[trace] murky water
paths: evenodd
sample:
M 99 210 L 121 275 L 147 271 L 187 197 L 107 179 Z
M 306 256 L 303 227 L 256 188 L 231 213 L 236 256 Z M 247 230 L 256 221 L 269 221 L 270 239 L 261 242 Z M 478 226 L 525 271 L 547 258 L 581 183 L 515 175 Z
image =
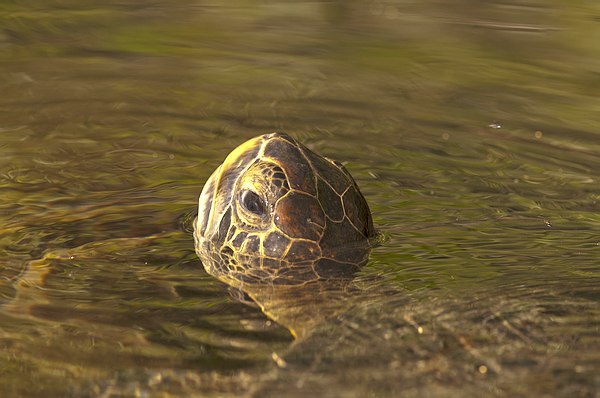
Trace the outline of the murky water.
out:
M 310 392 L 325 396 L 597 396 L 600 385 L 600 14 L 597 2 L 524 1 L 246 2 L 104 2 L 92 5 L 70 0 L 14 1 L 0 4 L 0 353 L 0 396 L 249 396 L 304 396 Z M 317 152 L 344 162 L 359 184 L 386 239 L 351 286 L 304 296 L 298 320 L 320 319 L 295 343 L 287 330 L 230 294 L 229 288 L 206 274 L 195 255 L 190 228 L 202 183 L 233 147 L 252 136 L 277 130 L 289 132 Z

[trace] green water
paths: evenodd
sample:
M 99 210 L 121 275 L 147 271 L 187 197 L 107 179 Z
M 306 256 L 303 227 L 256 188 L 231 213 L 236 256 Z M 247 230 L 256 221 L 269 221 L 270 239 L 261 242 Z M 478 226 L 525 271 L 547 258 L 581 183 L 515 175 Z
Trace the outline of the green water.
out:
M 307 396 L 568 396 L 597 397 L 600 385 L 600 5 L 594 1 L 350 1 L 304 2 L 268 1 L 87 2 L 53 1 L 2 1 L 0 9 L 0 396 Z M 294 343 L 288 331 L 230 294 L 229 288 L 206 274 L 194 253 L 191 225 L 203 183 L 231 149 L 252 136 L 273 131 L 286 131 L 315 151 L 345 163 L 370 204 L 376 225 L 386 238 L 356 280 L 350 294 L 331 304 L 339 311 L 302 340 Z

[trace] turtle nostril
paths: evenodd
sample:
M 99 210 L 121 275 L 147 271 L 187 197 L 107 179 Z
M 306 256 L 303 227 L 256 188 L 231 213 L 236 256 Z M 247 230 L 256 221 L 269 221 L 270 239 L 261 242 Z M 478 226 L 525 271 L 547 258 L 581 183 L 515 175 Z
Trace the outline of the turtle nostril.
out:
M 258 216 L 264 216 L 266 213 L 266 207 L 264 203 L 258 194 L 252 191 L 248 190 L 243 190 L 240 196 L 240 200 L 243 207 L 248 211 Z

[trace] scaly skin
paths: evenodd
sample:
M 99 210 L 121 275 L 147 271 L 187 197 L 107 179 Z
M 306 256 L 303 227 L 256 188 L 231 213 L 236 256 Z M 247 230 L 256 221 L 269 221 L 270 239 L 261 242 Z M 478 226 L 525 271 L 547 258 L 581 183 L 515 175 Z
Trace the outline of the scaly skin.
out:
M 199 200 L 199 212 L 194 233 L 196 251 L 208 273 L 237 288 L 245 284 L 267 283 L 281 285 L 299 285 L 318 280 L 348 277 L 367 261 L 370 239 L 374 234 L 372 219 L 367 203 L 347 170 L 340 163 L 319 156 L 286 134 L 274 133 L 253 138 L 232 151 L 206 182 Z

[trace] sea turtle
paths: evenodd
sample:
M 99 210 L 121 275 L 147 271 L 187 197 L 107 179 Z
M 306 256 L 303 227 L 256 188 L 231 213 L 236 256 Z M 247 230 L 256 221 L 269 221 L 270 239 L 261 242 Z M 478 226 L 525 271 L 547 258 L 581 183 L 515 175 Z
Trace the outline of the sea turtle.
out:
M 233 286 L 256 283 L 269 283 L 275 285 L 300 285 L 319 280 L 349 276 L 368 260 L 369 239 L 375 235 L 370 210 L 355 181 L 341 163 L 318 155 L 288 135 L 280 133 L 272 133 L 253 138 L 234 149 L 208 179 L 199 198 L 199 208 L 194 234 L 196 251 L 208 273 Z

